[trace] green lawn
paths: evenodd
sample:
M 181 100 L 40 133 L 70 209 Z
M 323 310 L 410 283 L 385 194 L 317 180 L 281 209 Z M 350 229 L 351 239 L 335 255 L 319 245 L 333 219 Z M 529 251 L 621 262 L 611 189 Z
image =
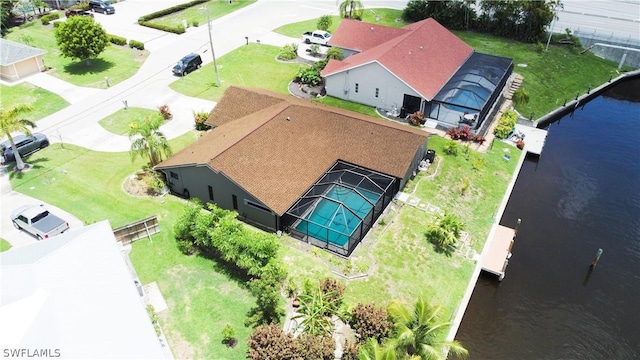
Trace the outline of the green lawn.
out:
M 8 250 L 12 247 L 10 243 L 6 240 L 2 238 L 0 238 L 0 252 L 3 252 Z
M 400 27 L 407 25 L 407 23 L 401 20 L 395 21 L 401 18 L 402 10 L 379 8 L 375 8 L 371 9 L 366 9 L 363 15 L 363 22 L 380 24 L 385 26 Z M 316 30 L 318 18 L 289 24 L 274 29 L 274 32 L 290 37 L 299 38 L 304 32 Z M 342 19 L 335 14 L 332 18 L 332 26 L 327 30 L 334 33 Z
M 202 8 L 206 6 L 209 12 L 209 16 L 212 21 L 249 5 L 253 4 L 257 0 L 237 0 L 230 3 L 226 0 L 212 0 L 205 3 L 196 5 L 187 9 L 148 21 L 151 23 L 174 27 L 181 25 L 184 19 L 190 27 L 193 22 L 197 22 L 201 26 L 207 26 L 207 13 Z
M 385 214 L 363 242 L 356 249 L 351 258 L 353 268 L 361 270 L 374 269 L 367 278 L 346 281 L 347 289 L 345 295 L 346 302 L 352 306 L 360 302 L 373 302 L 383 307 L 395 298 L 411 304 L 419 295 L 424 295 L 434 304 L 445 305 L 449 316 L 453 316 L 465 291 L 476 263 L 457 254 L 450 256 L 437 251 L 425 236 L 427 225 L 432 218 L 430 214 L 409 206 L 405 206 L 398 210 Z M 471 235 L 473 248 L 479 253 L 485 242 L 508 183 L 514 171 L 520 151 L 497 141 L 487 154 L 474 153 L 468 157 L 463 153 L 456 157 L 443 154 L 443 146 L 450 140 L 433 135 L 429 140 L 429 147 L 435 150 L 440 162 L 436 175 L 431 177 L 422 172 L 406 186 L 405 192 L 412 192 L 423 201 L 458 215 L 466 225 L 465 230 Z M 347 263 L 323 251 L 305 249 L 298 240 L 287 240 L 288 246 L 282 249 L 282 257 L 289 266 L 289 271 L 300 284 L 306 279 L 317 280 L 329 275 L 329 269 L 341 271 Z M 471 185 L 463 196 L 458 186 L 464 177 L 469 177 Z M 472 168 L 473 157 L 486 159 L 478 171 Z M 513 159 L 508 162 L 503 159 L 506 148 L 511 154 Z
M 71 145 L 54 144 L 30 156 L 29 162 L 35 166 L 33 170 L 19 175 L 11 174 L 11 181 L 13 189 L 55 205 L 74 214 L 87 224 L 108 219 L 113 228 L 153 215 L 158 215 L 161 231 L 150 240 L 135 241 L 130 257 L 143 283 L 157 282 L 169 307 L 167 312 L 159 315 L 163 327 L 176 358 L 214 358 L 237 359 L 244 358 L 247 348 L 244 342 L 252 330 L 243 325 L 247 313 L 255 304 L 244 283 L 233 279 L 213 261 L 198 256 L 188 257 L 178 251 L 174 241 L 172 228 L 184 205 L 184 201 L 169 195 L 157 198 L 136 197 L 126 194 L 121 187 L 126 178 L 142 167 L 141 159 L 132 164 L 128 153 L 113 153 L 95 152 Z M 240 341 L 236 348 L 228 349 L 222 343 L 221 329 L 228 323 L 232 325 Z M 197 137 L 193 131 L 171 141 L 173 151 L 178 151 L 194 141 Z
M 522 43 L 481 33 L 454 31 L 456 35 L 479 52 L 513 58 L 515 66 L 513 71 L 523 75 L 524 79 L 522 87 L 528 91 L 531 99 L 528 105 L 515 107 L 524 116 L 529 117 L 534 112 L 534 119 L 538 118 L 562 105 L 565 100 L 573 100 L 577 94 L 584 94 L 588 91 L 589 87 L 593 88 L 607 82 L 612 77 L 618 76 L 616 63 L 598 57 L 589 52 L 580 55 L 581 49 L 568 47 L 560 45 L 551 45 L 548 52 L 540 51 L 541 45 Z M 525 63 L 526 67 L 516 65 Z
M 141 119 L 150 116 L 158 115 L 158 110 L 153 110 L 142 108 L 130 107 L 127 109 L 121 109 L 99 121 L 99 124 L 105 129 L 115 134 L 122 135 L 126 135 L 129 131 L 129 124 L 135 119 Z
M 6 36 L 8 40 L 24 43 L 23 39 L 29 39 L 28 45 L 48 51 L 43 57 L 46 66 L 53 68 L 47 73 L 76 85 L 97 88 L 106 88 L 105 77 L 109 78 L 110 85 L 114 85 L 134 75 L 148 56 L 148 52 L 131 49 L 127 46 L 117 46 L 112 44 L 96 59 L 91 60 L 91 65 L 87 66 L 85 62 L 63 57 L 57 47 L 52 24 L 45 26 L 35 20 L 19 27 L 11 28 Z
M 4 110 L 18 104 L 28 104 L 34 108 L 31 112 L 23 114 L 22 117 L 33 121 L 37 121 L 62 109 L 70 104 L 58 95 L 36 86 L 29 83 L 25 82 L 11 86 L 8 86 L 0 84 L 0 105 Z
M 184 77 L 177 80 L 170 84 L 170 88 L 183 94 L 208 100 L 217 101 L 221 98 L 226 88 L 231 85 L 262 88 L 282 93 L 288 93 L 288 85 L 294 77 L 301 65 L 296 63 L 282 63 L 274 60 L 280 48 L 273 46 L 253 43 L 239 48 L 217 60 L 221 85 L 220 89 L 216 85 L 215 72 L 212 62 Z

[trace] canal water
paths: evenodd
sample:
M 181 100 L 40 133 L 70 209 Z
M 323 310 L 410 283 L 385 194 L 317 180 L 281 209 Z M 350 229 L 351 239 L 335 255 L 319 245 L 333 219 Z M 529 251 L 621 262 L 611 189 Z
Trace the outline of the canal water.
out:
M 635 80 L 614 88 L 551 125 L 541 158 L 528 158 L 523 165 L 501 221 L 502 225 L 514 227 L 518 217 L 522 219 L 505 278 L 501 283 L 488 274 L 480 276 L 456 337 L 470 352 L 469 359 L 640 359 L 640 80 Z M 600 247 L 604 252 L 592 273 L 588 268 Z

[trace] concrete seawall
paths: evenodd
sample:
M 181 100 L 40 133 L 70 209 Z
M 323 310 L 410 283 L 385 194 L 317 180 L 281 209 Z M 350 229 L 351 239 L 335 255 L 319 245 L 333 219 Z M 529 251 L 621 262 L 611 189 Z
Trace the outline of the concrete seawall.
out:
M 635 70 L 623 74 L 595 88 L 590 90 L 585 94 L 578 96 L 573 100 L 567 102 L 562 106 L 541 117 L 534 122 L 534 126 L 538 128 L 543 128 L 567 114 L 570 113 L 579 107 L 585 104 L 619 82 L 625 80 L 640 77 L 640 70 Z

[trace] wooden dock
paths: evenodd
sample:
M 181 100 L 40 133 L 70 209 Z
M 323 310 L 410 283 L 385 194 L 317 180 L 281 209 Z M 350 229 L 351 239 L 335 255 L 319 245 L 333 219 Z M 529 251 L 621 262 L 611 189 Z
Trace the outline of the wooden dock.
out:
M 482 260 L 482 270 L 494 274 L 498 276 L 500 281 L 504 279 L 507 265 L 512 254 L 511 253 L 516 234 L 516 230 L 500 225 L 498 225 L 491 241 L 490 247 L 488 251 L 484 256 Z

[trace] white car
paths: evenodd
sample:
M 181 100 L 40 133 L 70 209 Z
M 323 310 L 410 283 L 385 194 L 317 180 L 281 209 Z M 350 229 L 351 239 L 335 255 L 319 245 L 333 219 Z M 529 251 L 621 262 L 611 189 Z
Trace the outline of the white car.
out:
M 19 230 L 23 230 L 33 235 L 39 240 L 46 239 L 64 232 L 69 229 L 69 223 L 51 213 L 42 205 L 36 205 L 32 204 L 22 206 L 14 210 L 11 214 L 11 219 L 14 226 Z
M 317 30 L 312 32 L 306 32 L 302 34 L 301 39 L 304 43 L 309 44 L 313 43 L 323 45 L 327 45 L 332 35 L 328 32 L 320 30 Z

